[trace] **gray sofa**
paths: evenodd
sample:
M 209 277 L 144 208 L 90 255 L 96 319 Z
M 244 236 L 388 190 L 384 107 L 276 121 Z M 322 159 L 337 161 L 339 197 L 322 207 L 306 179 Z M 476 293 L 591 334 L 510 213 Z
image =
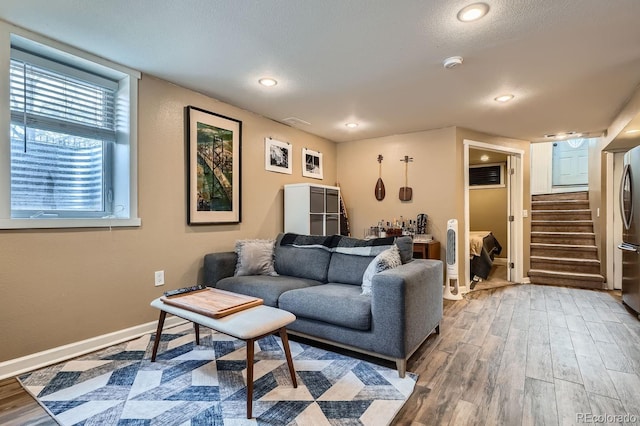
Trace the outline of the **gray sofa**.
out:
M 324 237 L 304 236 L 305 245 L 291 244 L 296 238 L 301 238 L 295 234 L 280 234 L 276 240 L 274 251 L 274 266 L 278 276 L 255 275 L 234 277 L 237 259 L 236 252 L 211 253 L 204 256 L 204 285 L 262 298 L 265 304 L 292 312 L 298 319 L 288 326 L 289 333 L 313 339 L 396 362 L 400 377 L 404 377 L 407 360 L 432 332 L 438 333 L 443 311 L 443 266 L 440 260 L 412 260 L 412 245 L 410 237 L 364 240 L 340 236 Z M 403 265 L 375 274 L 372 279 L 372 295 L 361 295 L 361 285 L 364 272 L 377 251 L 371 249 L 387 247 L 395 242 L 400 249 Z

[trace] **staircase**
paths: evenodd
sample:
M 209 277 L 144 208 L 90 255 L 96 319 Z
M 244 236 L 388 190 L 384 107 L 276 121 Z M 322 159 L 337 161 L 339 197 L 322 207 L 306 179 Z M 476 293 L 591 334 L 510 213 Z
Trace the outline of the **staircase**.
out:
M 537 195 L 532 196 L 531 245 L 531 268 L 529 272 L 531 283 L 537 284 L 558 285 L 588 288 L 603 288 L 604 277 L 600 273 L 600 263 L 596 245 L 587 192 L 564 193 Z

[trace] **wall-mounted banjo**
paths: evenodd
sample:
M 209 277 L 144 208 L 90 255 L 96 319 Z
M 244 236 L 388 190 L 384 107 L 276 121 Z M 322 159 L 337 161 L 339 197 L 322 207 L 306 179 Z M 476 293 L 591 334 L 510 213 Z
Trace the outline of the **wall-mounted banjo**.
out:
M 399 193 L 399 199 L 402 201 L 411 201 L 412 197 L 412 188 L 408 186 L 408 163 L 413 161 L 413 158 L 408 156 L 404 156 L 404 159 L 399 160 L 405 162 L 405 186 L 400 188 Z
M 375 190 L 374 195 L 375 193 L 375 197 L 378 201 L 382 201 L 385 197 L 385 187 L 383 182 L 381 178 L 381 164 L 383 159 L 383 155 L 378 155 L 377 160 L 379 163 L 379 177 L 376 183 Z

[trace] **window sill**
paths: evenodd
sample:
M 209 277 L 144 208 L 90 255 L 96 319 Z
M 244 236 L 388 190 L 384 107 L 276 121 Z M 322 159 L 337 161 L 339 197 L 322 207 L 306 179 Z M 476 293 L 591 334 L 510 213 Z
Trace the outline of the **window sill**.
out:
M 102 228 L 125 227 L 137 227 L 141 226 L 141 218 L 122 219 L 116 218 L 66 219 L 62 218 L 54 219 L 26 219 L 0 219 L 0 229 L 44 229 L 67 228 Z
M 498 184 L 494 185 L 479 185 L 469 186 L 469 190 L 474 190 L 489 189 L 493 189 L 506 188 L 506 185 L 504 184 Z

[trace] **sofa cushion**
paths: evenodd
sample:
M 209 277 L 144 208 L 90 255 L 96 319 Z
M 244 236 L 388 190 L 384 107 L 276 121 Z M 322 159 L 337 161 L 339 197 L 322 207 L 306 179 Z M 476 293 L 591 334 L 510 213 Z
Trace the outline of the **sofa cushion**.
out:
M 410 262 L 413 258 L 413 239 L 409 236 L 402 236 L 396 238 L 394 242 L 398 247 L 402 264 Z
M 329 282 L 350 284 L 360 286 L 362 282 L 364 272 L 375 256 L 363 256 L 340 253 L 333 253 L 331 257 L 327 278 Z
M 279 298 L 279 308 L 293 313 L 298 317 L 320 321 L 357 330 L 369 330 L 371 325 L 371 297 L 361 295 L 361 287 L 348 284 L 329 283 L 321 285 L 293 290 L 285 292 Z
M 278 274 L 293 277 L 304 278 L 327 283 L 327 272 L 332 252 L 321 244 L 330 237 L 314 236 L 305 236 L 305 245 L 281 244 L 284 237 L 296 234 L 280 234 L 276 240 L 275 249 L 275 258 L 274 262 L 275 270 Z
M 406 263 L 411 260 L 413 253 L 413 248 L 412 239 L 408 236 L 391 237 L 363 240 L 347 237 L 342 237 L 338 246 L 334 248 L 331 258 L 327 275 L 327 281 L 332 282 L 361 285 L 363 281 L 363 276 L 366 269 L 373 259 L 382 252 L 389 249 L 395 245 L 399 248 L 401 263 Z
M 281 294 L 290 290 L 320 285 L 321 283 L 317 281 L 305 279 L 283 276 L 266 276 L 256 275 L 254 276 L 237 276 L 225 278 L 217 282 L 216 288 L 256 297 L 263 299 L 265 305 L 274 307 L 278 307 L 278 299 Z
M 237 255 L 237 263 L 234 275 L 238 276 L 255 275 L 268 275 L 273 276 L 277 275 L 274 269 L 273 259 L 274 253 L 274 240 L 266 240 L 254 239 L 252 240 L 239 240 L 236 242 L 235 251 Z

